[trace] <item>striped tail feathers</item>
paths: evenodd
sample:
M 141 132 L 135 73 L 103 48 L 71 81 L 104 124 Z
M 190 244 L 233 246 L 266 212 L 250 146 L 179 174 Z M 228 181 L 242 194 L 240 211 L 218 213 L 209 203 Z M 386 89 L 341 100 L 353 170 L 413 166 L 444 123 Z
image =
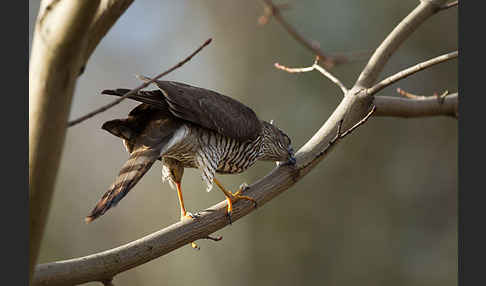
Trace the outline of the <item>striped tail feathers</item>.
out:
M 158 157 L 159 153 L 153 149 L 145 149 L 143 150 L 136 150 L 132 152 L 129 159 L 125 163 L 120 171 L 118 176 L 114 182 L 100 200 L 91 212 L 85 219 L 87 223 L 94 220 L 105 213 L 109 209 L 117 204 L 135 185 L 150 168 Z

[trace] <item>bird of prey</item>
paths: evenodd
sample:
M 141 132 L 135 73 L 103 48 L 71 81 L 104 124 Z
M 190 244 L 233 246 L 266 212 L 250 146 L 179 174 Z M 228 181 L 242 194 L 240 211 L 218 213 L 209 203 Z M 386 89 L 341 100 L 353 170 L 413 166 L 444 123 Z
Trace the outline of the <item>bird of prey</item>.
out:
M 159 89 L 148 91 L 140 91 L 128 97 L 142 103 L 133 109 L 125 119 L 117 119 L 105 122 L 101 128 L 121 138 L 130 156 L 123 166 L 114 182 L 85 220 L 89 222 L 97 218 L 116 205 L 135 185 L 157 160 L 162 161 L 162 178 L 177 190 L 181 214 L 181 219 L 194 216 L 186 211 L 182 195 L 181 183 L 184 168 L 196 168 L 200 170 L 208 192 L 211 190 L 214 182 L 223 192 L 227 201 L 227 213 L 231 222 L 232 205 L 237 199 L 256 200 L 241 194 L 246 187 L 241 187 L 237 192 L 233 193 L 225 189 L 215 177 L 215 173 L 224 174 L 233 174 L 243 172 L 258 160 L 295 164 L 295 160 L 290 138 L 272 123 L 260 120 L 252 109 L 229 97 L 213 91 L 173 81 L 154 81 Z M 128 89 L 102 90 L 102 94 L 121 96 L 128 92 Z

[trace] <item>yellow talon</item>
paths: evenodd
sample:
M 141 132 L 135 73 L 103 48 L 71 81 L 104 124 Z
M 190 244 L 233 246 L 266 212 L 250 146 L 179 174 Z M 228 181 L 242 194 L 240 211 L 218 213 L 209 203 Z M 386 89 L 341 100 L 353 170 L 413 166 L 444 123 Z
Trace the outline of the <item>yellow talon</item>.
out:
M 214 177 L 213 181 L 222 191 L 224 194 L 226 198 L 228 206 L 227 209 L 227 214 L 229 218 L 230 224 L 232 223 L 231 218 L 231 214 L 233 207 L 233 203 L 234 203 L 240 199 L 243 199 L 252 201 L 255 205 L 255 207 L 257 206 L 257 202 L 256 200 L 252 198 L 247 196 L 241 195 L 239 194 L 241 193 L 245 190 L 246 186 L 244 183 L 237 192 L 233 193 L 229 191 L 215 178 Z

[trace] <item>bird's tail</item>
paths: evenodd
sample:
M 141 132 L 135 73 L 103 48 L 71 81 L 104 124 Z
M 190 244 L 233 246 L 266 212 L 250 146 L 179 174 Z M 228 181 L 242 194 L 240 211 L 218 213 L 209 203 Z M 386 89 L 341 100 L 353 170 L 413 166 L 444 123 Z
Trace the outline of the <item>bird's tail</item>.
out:
M 160 108 L 167 109 L 168 105 L 164 99 L 164 96 L 162 92 L 158 90 L 147 91 L 145 90 L 140 90 L 133 94 L 127 97 L 128 98 Z M 128 89 L 119 88 L 112 90 L 103 90 L 100 94 L 119 96 L 119 97 L 123 96 L 131 90 Z
M 102 215 L 109 209 L 117 204 L 135 185 L 150 168 L 158 157 L 158 153 L 151 149 L 147 149 L 143 150 L 136 150 L 132 152 L 129 158 L 125 163 L 120 171 L 118 176 L 115 181 L 90 213 L 85 219 L 86 222 L 90 222 Z

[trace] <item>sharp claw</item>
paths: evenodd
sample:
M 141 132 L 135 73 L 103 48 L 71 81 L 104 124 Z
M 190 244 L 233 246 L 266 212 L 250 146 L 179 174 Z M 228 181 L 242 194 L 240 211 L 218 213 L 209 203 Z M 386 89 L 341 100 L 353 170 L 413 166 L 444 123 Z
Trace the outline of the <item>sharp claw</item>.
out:
M 227 218 L 228 216 L 229 224 L 232 225 L 231 212 L 227 212 L 226 214 Z
M 200 217 L 200 213 L 198 212 L 194 213 L 194 214 L 189 212 L 188 211 L 186 215 L 194 219 L 196 219 Z
M 193 214 L 189 212 L 185 212 L 187 213 L 185 215 L 181 215 L 181 221 L 189 219 L 198 219 L 200 216 L 200 214 L 198 213 Z
M 247 182 L 246 184 L 245 182 L 241 184 L 239 188 L 239 192 L 243 193 L 244 192 L 249 188 Z

